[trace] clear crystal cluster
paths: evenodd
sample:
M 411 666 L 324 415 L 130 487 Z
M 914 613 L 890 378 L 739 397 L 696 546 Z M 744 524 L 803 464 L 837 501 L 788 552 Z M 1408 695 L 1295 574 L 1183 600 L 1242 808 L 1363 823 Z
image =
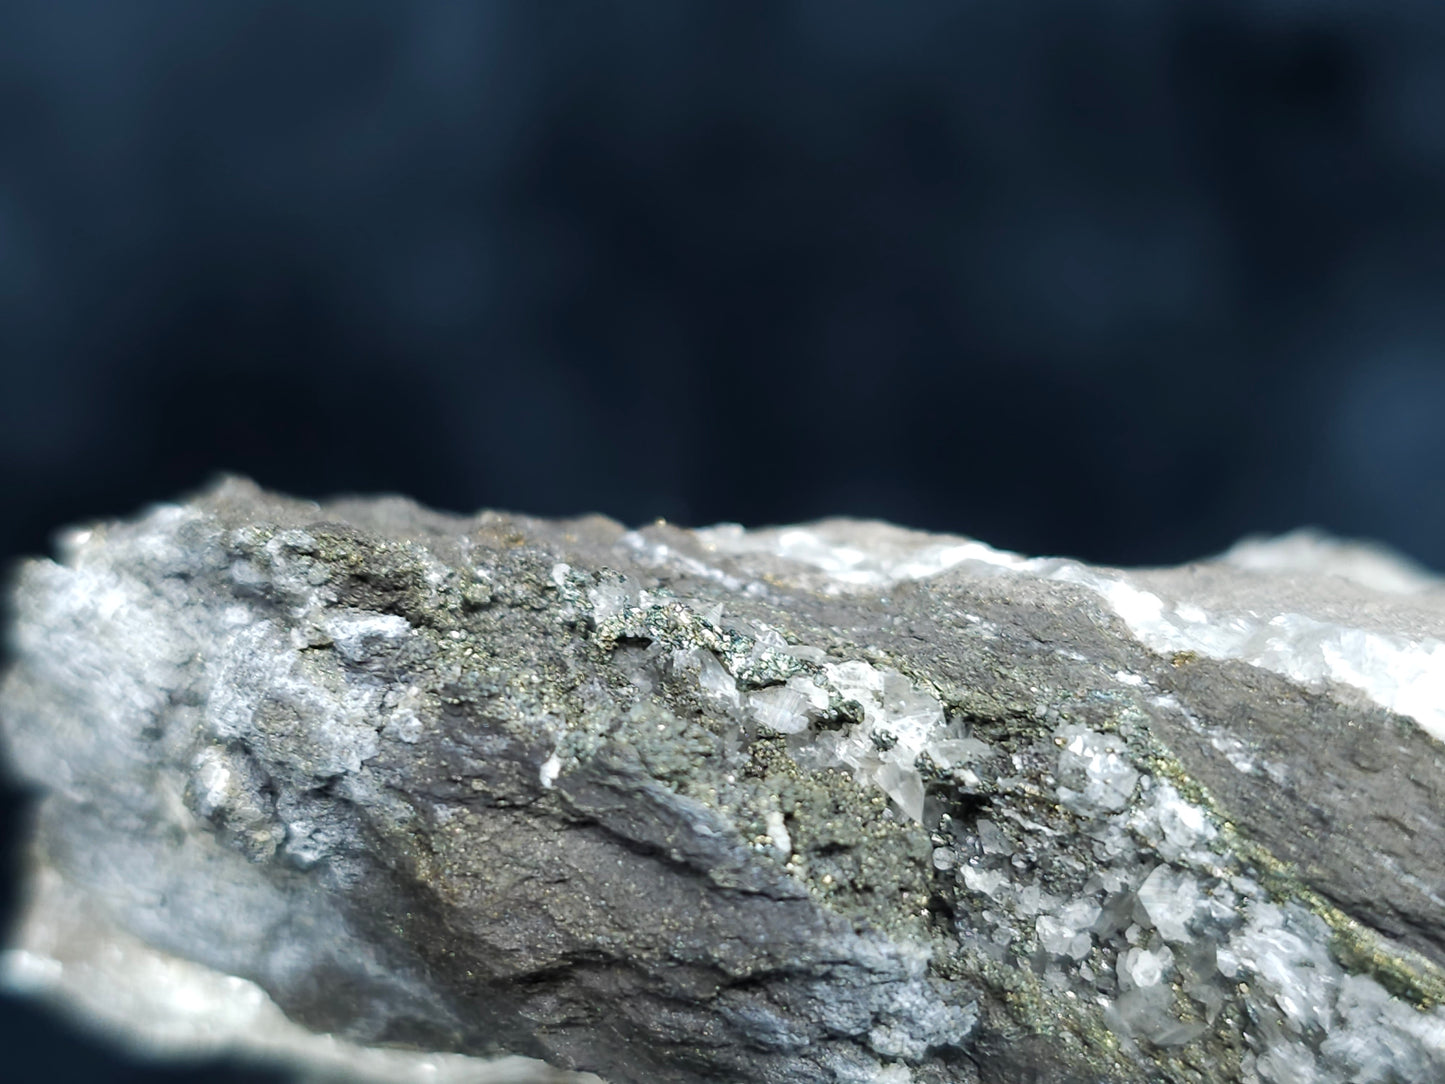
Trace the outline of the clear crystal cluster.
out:
M 1026 824 L 1014 824 L 1012 855 L 998 845 L 995 825 L 964 830 L 964 844 L 972 853 L 963 878 L 994 918 L 994 944 L 1002 946 L 1018 937 L 1046 959 L 1043 981 L 1102 1004 L 1120 1035 L 1164 1047 L 1183 1045 L 1203 1032 L 1227 1008 L 1238 1013 L 1241 1035 L 1252 1047 L 1242 1058 L 1243 1080 L 1278 1084 L 1438 1079 L 1445 1070 L 1445 1010 L 1421 1011 L 1394 998 L 1370 976 L 1346 974 L 1329 952 L 1333 934 L 1320 917 L 1297 903 L 1278 904 L 1239 867 L 1210 814 L 1181 797 L 1174 785 L 1129 767 L 1118 738 L 1063 725 L 1057 733 L 1060 802 L 1079 816 L 1079 827 L 1093 839 L 1096 864 L 1072 893 L 1042 891 L 1028 871 L 1046 856 L 1050 840 Z
M 1114 734 L 1063 721 L 1053 731 L 1053 762 L 1029 764 L 1017 758 L 995 775 L 998 792 L 1037 799 L 1041 779 L 1062 817 L 1029 816 L 1026 802 L 1001 805 L 1007 814 L 962 821 L 944 816 L 931 861 L 939 877 L 955 881 L 970 912 L 958 931 L 976 950 L 1001 962 L 1027 959 L 1051 993 L 1099 1006 L 1126 1049 L 1141 1041 L 1155 1048 L 1183 1048 L 1229 1012 L 1244 1046 L 1238 1067 L 1241 1084 L 1381 1084 L 1445 1079 L 1445 1007 L 1414 1006 L 1392 995 L 1373 976 L 1346 972 L 1331 952 L 1334 933 L 1320 916 L 1297 901 L 1276 899 L 1249 873 L 1216 816 L 1149 769 L 1126 723 Z M 1243 660 L 1307 683 L 1344 680 L 1438 735 L 1445 732 L 1445 646 L 1429 635 L 1412 640 L 1347 624 L 1347 615 L 1216 613 L 1119 572 L 1056 559 L 1025 559 L 970 541 L 942 543 L 879 525 L 872 546 L 807 528 L 755 533 L 722 526 L 707 535 L 722 552 L 769 553 L 826 573 L 825 590 L 850 591 L 925 579 L 959 566 L 1074 583 L 1094 591 L 1149 647 Z M 946 718 L 939 698 L 905 676 L 858 660 L 817 662 L 819 649 L 788 644 L 766 629 L 758 643 L 809 663 L 809 674 L 746 696 L 754 722 L 789 735 L 792 754 L 806 766 L 846 765 L 860 782 L 881 788 L 912 820 L 924 820 L 926 775 L 942 773 L 967 789 L 995 751 Z M 1240 568 L 1288 574 L 1321 573 L 1396 592 L 1439 591 L 1439 582 L 1387 554 L 1302 533 L 1274 543 L 1246 542 L 1225 558 Z M 819 727 L 842 700 L 862 709 L 842 728 Z M 1093 861 L 1081 864 L 1062 843 L 1081 834 L 1089 838 Z M 1271 771 L 1241 749 L 1227 751 L 1240 772 Z M 1114 680 L 1133 689 L 1147 685 L 1141 676 L 1120 672 Z M 1158 695 L 1158 707 L 1183 711 L 1170 695 Z
M 935 694 L 895 670 L 859 660 L 831 661 L 823 648 L 788 644 L 776 629 L 752 626 L 745 631 L 724 627 L 721 605 L 697 605 L 639 590 L 631 600 L 621 583 L 609 583 L 602 589 L 584 584 L 572 588 L 570 596 L 591 606 L 589 617 L 607 643 L 630 638 L 650 640 L 657 653 L 671 652 L 670 666 L 694 672 L 702 690 L 720 709 L 732 712 L 746 730 L 795 736 L 788 749 L 807 768 L 845 767 L 860 784 L 881 788 L 914 823 L 924 820 L 924 772 L 959 768 L 968 779 L 967 762 L 989 752 L 987 744 L 946 723 L 943 705 Z M 558 565 L 557 580 L 565 588 L 572 569 Z
M 772 554 L 825 573 L 831 591 L 880 588 L 903 582 L 925 580 L 959 568 L 976 575 L 1028 577 L 1079 585 L 1097 594 L 1141 642 L 1160 653 L 1191 651 L 1213 658 L 1239 659 L 1310 685 L 1335 680 L 1358 688 L 1384 707 L 1412 717 L 1437 738 L 1445 741 L 1445 622 L 1441 579 L 1397 554 L 1373 544 L 1342 541 L 1305 529 L 1273 539 L 1245 539 L 1216 560 L 1220 569 L 1233 573 L 1232 589 L 1206 591 L 1173 569 L 1142 573 L 1089 565 L 1063 558 L 1029 558 L 970 539 L 946 539 L 880 524 L 831 524 L 749 532 L 730 524 L 700 532 L 718 552 Z M 1393 604 L 1385 621 L 1372 612 L 1377 596 L 1388 596 Z M 1313 588 L 1323 580 L 1338 597 L 1326 606 Z M 1407 635 L 1397 628 L 1402 619 L 1412 627 Z M 1427 601 L 1409 607 L 1411 596 Z

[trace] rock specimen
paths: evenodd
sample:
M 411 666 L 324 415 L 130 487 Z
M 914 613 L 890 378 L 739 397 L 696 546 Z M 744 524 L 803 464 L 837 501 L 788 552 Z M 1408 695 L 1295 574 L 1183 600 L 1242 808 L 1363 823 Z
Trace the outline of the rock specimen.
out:
M 8 959 L 10 975 L 44 975 L 63 949 L 55 915 L 76 915 L 165 958 L 258 985 L 295 1023 L 357 1043 L 481 1057 L 523 1055 L 613 1082 L 1424 1082 L 1445 1076 L 1445 588 L 1389 555 L 1308 535 L 1242 545 L 1220 559 L 1173 570 L 1128 572 L 1018 557 L 970 541 L 842 520 L 783 530 L 624 528 L 608 520 L 439 515 L 399 499 L 296 502 L 230 478 L 189 502 L 64 535 L 59 561 L 33 560 L 18 570 L 11 666 L 0 695 L 5 744 L 16 774 L 45 790 L 33 843 L 37 903 Z

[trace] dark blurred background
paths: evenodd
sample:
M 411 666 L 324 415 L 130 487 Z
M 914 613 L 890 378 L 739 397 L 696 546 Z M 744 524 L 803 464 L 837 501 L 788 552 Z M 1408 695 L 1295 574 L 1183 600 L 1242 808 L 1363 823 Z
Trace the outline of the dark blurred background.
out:
M 53 528 L 78 519 L 126 514 L 231 469 L 297 495 L 394 489 L 444 508 L 758 524 L 843 513 L 974 535 L 1001 547 L 1115 563 L 1170 563 L 1221 549 L 1242 534 L 1308 524 L 1381 539 L 1440 569 L 1445 553 L 1445 6 L 1372 0 L 865 3 L 850 0 L 611 3 L 334 0 L 5 0 L 0 18 L 0 558 L 47 549 Z M 232 1080 L 218 1068 L 163 1072 L 131 1062 L 12 998 L 0 1004 L 6 1080 Z

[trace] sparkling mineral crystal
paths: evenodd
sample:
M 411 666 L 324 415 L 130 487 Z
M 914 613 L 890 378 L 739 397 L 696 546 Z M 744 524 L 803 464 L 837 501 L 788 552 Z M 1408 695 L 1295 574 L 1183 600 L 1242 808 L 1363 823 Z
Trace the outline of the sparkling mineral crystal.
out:
M 228 478 L 190 501 L 65 533 L 57 557 L 19 568 L 0 721 L 12 771 L 45 794 L 35 819 L 27 913 L 2 964 L 6 983 L 50 997 L 152 1051 L 240 1050 L 343 1080 L 579 1080 L 581 1071 L 622 1082 L 1401 1082 L 1445 1081 L 1445 585 L 1384 551 L 1301 532 L 1180 569 L 1125 571 L 1003 553 L 977 542 L 843 520 L 777 530 L 625 528 L 599 517 L 553 523 L 502 514 L 443 516 L 397 498 L 303 503 Z

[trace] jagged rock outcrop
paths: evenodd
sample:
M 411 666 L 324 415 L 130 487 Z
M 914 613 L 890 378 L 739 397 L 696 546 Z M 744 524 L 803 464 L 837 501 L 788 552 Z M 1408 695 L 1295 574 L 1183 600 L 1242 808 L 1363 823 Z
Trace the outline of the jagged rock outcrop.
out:
M 485 1057 L 515 1053 L 622 1082 L 1417 1081 L 1445 1078 L 1445 675 L 1445 589 L 1390 556 L 1309 536 L 1238 547 L 1223 559 L 1177 570 L 1130 573 L 1004 554 L 974 542 L 843 520 L 773 531 L 627 529 L 599 517 L 555 523 L 502 514 L 443 516 L 397 498 L 297 502 L 230 478 L 188 502 L 66 534 L 59 557 L 21 567 L 0 720 L 13 771 L 45 789 L 33 845 L 38 904 L 8 959 L 10 975 L 44 973 L 49 917 L 84 912 L 138 946 L 258 985 L 294 1022 L 359 1043 Z

